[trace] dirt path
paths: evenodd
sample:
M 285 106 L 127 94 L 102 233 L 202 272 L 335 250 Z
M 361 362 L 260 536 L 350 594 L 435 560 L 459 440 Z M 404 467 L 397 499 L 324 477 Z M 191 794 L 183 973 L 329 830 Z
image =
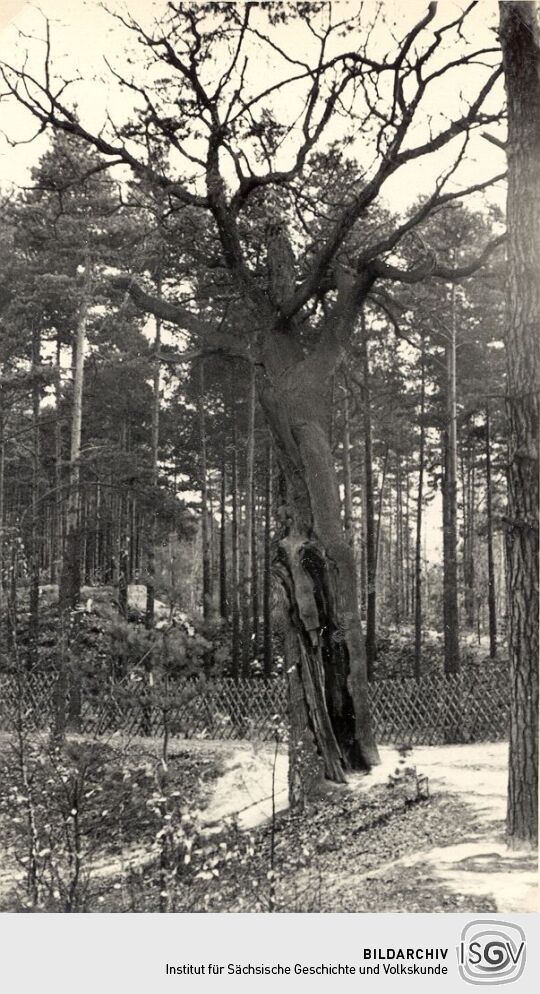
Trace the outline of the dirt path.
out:
M 428 777 L 433 804 L 414 808 L 382 827 L 359 836 L 346 809 L 365 809 L 360 794 L 372 801 L 372 789 L 386 783 L 403 759 L 394 748 L 381 749 L 382 763 L 369 777 L 353 776 L 338 799 L 344 830 L 341 842 L 335 838 L 340 815 L 335 807 L 332 832 L 325 823 L 301 826 L 306 842 L 315 846 L 312 868 L 291 872 L 301 892 L 316 867 L 325 901 L 324 910 L 467 911 L 530 912 L 538 909 L 538 883 L 536 863 L 531 853 L 506 849 L 504 838 L 507 767 L 507 744 L 484 744 L 416 748 L 406 756 L 406 763 Z M 211 787 L 200 815 L 210 834 L 233 818 L 242 829 L 255 829 L 271 818 L 273 796 L 276 813 L 287 808 L 287 752 L 265 745 L 190 740 L 174 741 L 173 750 L 219 756 L 223 770 Z M 102 880 L 125 875 L 128 869 L 152 864 L 156 857 L 155 847 L 134 844 L 126 848 L 121 860 L 105 856 L 92 860 L 91 875 Z M 0 870 L 0 892 L 10 890 L 23 870 L 8 858 Z M 347 790 L 355 794 L 353 808 L 345 800 Z
M 504 822 L 506 810 L 507 760 L 507 743 L 482 743 L 467 745 L 417 747 L 407 757 L 407 763 L 428 776 L 431 794 L 436 795 L 451 795 L 461 800 L 475 815 L 474 830 L 453 844 L 421 850 L 379 867 L 375 874 L 382 878 L 400 872 L 430 879 L 434 884 L 462 897 L 483 895 L 494 901 L 498 912 L 535 912 L 539 909 L 538 870 L 536 856 L 528 851 L 507 849 L 504 837 Z M 374 773 L 373 781 L 384 782 L 399 762 L 399 755 L 395 750 L 382 748 L 382 765 Z M 369 790 L 369 779 L 362 778 L 351 783 L 351 790 Z M 363 878 L 374 875 L 372 871 Z

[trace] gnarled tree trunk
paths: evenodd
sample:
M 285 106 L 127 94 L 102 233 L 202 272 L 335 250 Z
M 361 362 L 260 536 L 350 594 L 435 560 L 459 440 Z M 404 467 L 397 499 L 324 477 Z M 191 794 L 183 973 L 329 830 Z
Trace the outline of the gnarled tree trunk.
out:
M 286 502 L 280 507 L 281 532 L 277 546 L 276 570 L 286 593 L 290 626 L 287 642 L 288 669 L 293 671 L 291 702 L 292 711 L 292 757 L 299 746 L 296 736 L 305 741 L 307 722 L 328 780 L 343 783 L 347 769 L 369 770 L 378 760 L 369 711 L 366 655 L 360 622 L 354 554 L 342 527 L 338 484 L 328 434 L 330 393 L 326 365 L 304 357 L 290 339 L 273 331 L 267 352 L 266 378 L 260 398 L 270 424 L 282 472 L 286 480 Z

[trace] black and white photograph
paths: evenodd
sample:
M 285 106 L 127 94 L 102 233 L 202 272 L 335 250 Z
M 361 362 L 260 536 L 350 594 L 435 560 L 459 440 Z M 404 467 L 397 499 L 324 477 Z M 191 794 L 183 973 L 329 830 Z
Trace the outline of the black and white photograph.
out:
M 197 2 L 193 0 L 0 0 L 0 911 L 6 915 L 127 915 L 306 914 L 470 916 L 511 930 L 487 944 L 483 975 L 458 961 L 463 983 L 507 983 L 527 975 L 517 921 L 538 911 L 538 380 L 540 328 L 540 4 L 534 0 L 354 0 Z M 454 947 L 447 958 L 411 956 L 418 974 L 458 973 Z M 396 922 L 358 971 L 369 973 L 400 940 Z M 171 950 L 168 990 L 182 982 Z M 54 918 L 60 944 L 65 920 Z

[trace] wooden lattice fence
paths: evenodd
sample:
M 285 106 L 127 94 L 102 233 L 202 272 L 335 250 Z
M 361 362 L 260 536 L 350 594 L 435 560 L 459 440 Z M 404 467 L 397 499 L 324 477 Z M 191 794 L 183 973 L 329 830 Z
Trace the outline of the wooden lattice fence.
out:
M 240 680 L 218 678 L 209 680 L 187 679 L 157 681 L 151 686 L 143 679 L 114 681 L 98 688 L 89 683 L 82 686 L 80 732 L 98 737 L 118 731 L 132 735 L 162 735 L 166 727 L 171 736 L 191 738 L 274 740 L 277 732 L 283 738 L 287 717 L 287 694 L 284 680 Z M 507 738 L 508 712 L 508 674 L 503 668 L 492 666 L 450 677 L 432 676 L 420 679 L 387 679 L 371 683 L 369 692 L 377 738 L 381 744 L 412 744 L 423 745 L 503 740 Z M 52 674 L 33 674 L 18 680 L 12 675 L 4 674 L 0 676 L 0 730 L 13 730 L 19 713 L 29 729 L 45 729 L 50 726 L 53 704 L 54 678 Z

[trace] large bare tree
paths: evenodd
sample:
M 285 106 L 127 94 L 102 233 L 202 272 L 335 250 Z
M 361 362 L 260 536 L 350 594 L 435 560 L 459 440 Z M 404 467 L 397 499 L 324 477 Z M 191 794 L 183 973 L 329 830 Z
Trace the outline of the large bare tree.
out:
M 179 287 L 165 287 L 159 300 L 128 275 L 116 279 L 142 308 L 194 335 L 197 356 L 217 351 L 255 365 L 259 400 L 266 414 L 286 488 L 275 569 L 285 593 L 286 639 L 293 706 L 293 756 L 306 775 L 295 778 L 295 798 L 300 801 L 308 772 L 342 782 L 348 769 L 368 769 L 379 761 L 368 706 L 365 647 L 360 623 L 354 557 L 341 523 L 340 498 L 328 432 L 332 375 L 351 342 L 365 301 L 391 307 L 387 286 L 396 280 L 413 283 L 429 275 L 450 281 L 468 277 L 493 249 L 458 270 L 418 248 L 417 264 L 404 270 L 399 246 L 434 209 L 485 188 L 502 177 L 494 174 L 464 186 L 459 177 L 475 132 L 499 118 L 500 53 L 494 40 L 478 47 L 464 41 L 474 2 L 446 20 L 430 2 L 420 20 L 405 27 L 400 39 L 383 36 L 377 5 L 362 4 L 352 17 L 347 4 L 167 3 L 161 20 L 148 27 L 123 17 L 122 23 L 138 42 L 145 71 L 129 76 L 114 69 L 114 78 L 139 108 L 131 122 L 120 127 L 109 121 L 100 133 L 88 129 L 68 101 L 65 80 L 55 82 L 47 33 L 44 71 L 34 74 L 28 63 L 3 65 L 4 91 L 31 111 L 42 129 L 55 128 L 78 136 L 100 152 L 106 164 L 126 166 L 164 192 L 172 209 L 210 218 L 218 247 L 213 265 L 232 290 L 236 306 L 218 317 L 200 304 L 183 304 Z M 393 176 L 440 153 L 444 164 L 418 204 L 389 225 L 369 223 Z M 346 169 L 338 198 L 332 188 L 336 148 L 350 146 L 359 161 Z M 313 175 L 328 154 L 325 195 L 313 200 Z M 442 113 L 433 111 L 437 94 L 448 93 L 455 82 L 456 97 Z M 155 169 L 147 150 L 154 143 L 166 150 L 163 168 Z M 252 236 L 256 221 L 259 241 L 264 232 L 262 255 Z

